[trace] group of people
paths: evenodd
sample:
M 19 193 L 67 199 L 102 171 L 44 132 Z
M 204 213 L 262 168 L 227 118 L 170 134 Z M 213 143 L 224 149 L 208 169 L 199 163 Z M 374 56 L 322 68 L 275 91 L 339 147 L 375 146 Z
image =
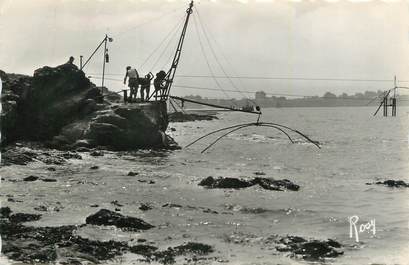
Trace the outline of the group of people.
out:
M 125 85 L 128 77 L 128 85 L 130 92 L 128 100 L 131 101 L 136 100 L 138 92 L 140 85 L 140 97 L 141 101 L 148 101 L 153 95 L 156 100 L 164 95 L 166 90 L 166 72 L 162 70 L 156 74 L 156 79 L 154 75 L 150 72 L 143 77 L 140 77 L 138 71 L 130 66 L 126 66 L 126 73 L 124 79 L 124 83 Z M 154 86 L 155 91 L 154 91 L 151 96 L 150 92 L 150 88 L 152 79 L 154 79 Z

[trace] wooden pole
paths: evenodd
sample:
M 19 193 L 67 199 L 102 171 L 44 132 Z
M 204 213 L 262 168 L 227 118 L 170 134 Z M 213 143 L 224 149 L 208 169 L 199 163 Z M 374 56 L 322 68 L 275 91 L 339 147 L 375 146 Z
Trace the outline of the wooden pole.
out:
M 101 94 L 103 94 L 104 81 L 105 71 L 106 57 L 107 45 L 107 41 L 108 37 L 109 36 L 105 35 L 104 44 L 104 49 L 103 64 L 102 81 L 101 90 Z

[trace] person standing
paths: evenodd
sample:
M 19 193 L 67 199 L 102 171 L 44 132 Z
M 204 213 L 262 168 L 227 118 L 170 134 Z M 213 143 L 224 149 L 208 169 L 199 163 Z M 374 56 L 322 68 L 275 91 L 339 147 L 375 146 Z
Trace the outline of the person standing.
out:
M 138 98 L 137 97 L 137 95 L 139 83 L 139 75 L 136 69 L 132 68 L 131 66 L 127 66 L 126 69 L 126 74 L 124 78 L 124 84 L 126 84 L 126 80 L 128 76 L 128 86 L 130 89 L 130 100 Z

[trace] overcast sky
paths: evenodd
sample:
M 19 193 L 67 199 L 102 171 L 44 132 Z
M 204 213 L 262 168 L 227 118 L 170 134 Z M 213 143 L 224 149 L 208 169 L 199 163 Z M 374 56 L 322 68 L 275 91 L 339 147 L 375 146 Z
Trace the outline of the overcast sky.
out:
M 177 75 L 211 75 L 199 42 L 199 36 L 213 73 L 217 75 L 224 75 L 208 45 L 206 36 L 201 31 L 198 36 L 197 29 L 201 30 L 200 20 L 208 32 L 207 36 L 220 63 L 228 75 L 247 76 L 314 78 L 392 79 L 395 74 L 402 80 L 409 80 L 409 7 L 407 1 L 372 2 L 364 1 L 357 2 L 341 1 L 336 2 L 314 1 L 251 1 L 218 0 L 214 1 L 195 1 L 196 9 L 190 22 Z M 180 33 L 182 20 L 189 1 L 95 0 L 0 0 L 0 69 L 9 72 L 32 74 L 34 70 L 45 65 L 55 66 L 65 62 L 71 54 L 79 65 L 79 54 L 87 57 L 103 38 L 106 33 L 114 38 L 114 42 L 108 44 L 110 62 L 107 66 L 108 78 L 122 79 L 126 65 L 134 65 L 143 75 L 151 70 L 155 73 L 163 68 L 167 70 Z M 250 91 L 264 90 L 269 92 L 308 95 L 321 95 L 328 90 L 336 94 L 343 92 L 353 93 L 367 90 L 388 89 L 393 86 L 393 82 L 357 82 L 266 80 L 234 80 L 235 85 L 241 90 Z M 171 93 L 175 95 L 197 94 L 210 97 L 242 97 L 242 94 L 174 87 Z M 174 84 L 218 88 L 216 82 L 212 78 L 205 79 L 176 77 Z M 97 77 L 102 71 L 102 54 L 98 53 L 85 70 L 87 74 Z M 112 90 L 119 90 L 124 87 L 120 82 L 111 80 L 106 83 Z M 235 90 L 228 80 L 220 78 L 219 83 L 224 89 Z M 146 63 L 141 65 L 155 49 L 156 50 Z M 100 84 L 99 79 L 94 79 L 96 84 Z M 157 48 L 164 38 L 164 44 Z

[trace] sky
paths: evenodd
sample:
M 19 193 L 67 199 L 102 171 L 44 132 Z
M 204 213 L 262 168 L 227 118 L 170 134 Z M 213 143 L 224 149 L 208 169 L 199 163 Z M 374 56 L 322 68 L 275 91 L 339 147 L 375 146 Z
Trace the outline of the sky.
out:
M 259 91 L 299 95 L 321 95 L 328 91 L 337 94 L 344 92 L 351 94 L 368 90 L 385 90 L 394 86 L 392 81 L 373 82 L 369 81 L 329 81 L 256 79 L 213 79 L 208 76 L 269 77 L 339 79 L 392 80 L 395 74 L 403 86 L 409 84 L 409 64 L 409 1 L 314 1 L 222 0 L 204 1 L 195 1 L 195 8 L 189 23 L 182 54 L 171 94 L 180 96 L 194 94 L 212 98 L 241 98 L 252 94 L 224 91 L 222 90 Z M 35 69 L 46 65 L 55 66 L 66 62 L 71 55 L 75 57 L 75 63 L 79 65 L 79 55 L 87 58 L 107 34 L 115 40 L 107 44 L 110 61 L 106 66 L 107 77 L 114 80 L 107 80 L 106 85 L 111 89 L 117 91 L 125 88 L 122 81 L 127 64 L 135 67 L 142 75 L 151 71 L 155 73 L 163 69 L 168 70 L 179 37 L 189 1 L 141 0 L 0 0 L 0 69 L 5 71 L 32 75 Z M 101 48 L 84 69 L 87 75 L 93 77 L 92 81 L 100 86 L 103 56 Z M 211 88 L 216 90 L 186 88 L 182 86 Z M 186 77 L 204 75 L 209 78 Z

